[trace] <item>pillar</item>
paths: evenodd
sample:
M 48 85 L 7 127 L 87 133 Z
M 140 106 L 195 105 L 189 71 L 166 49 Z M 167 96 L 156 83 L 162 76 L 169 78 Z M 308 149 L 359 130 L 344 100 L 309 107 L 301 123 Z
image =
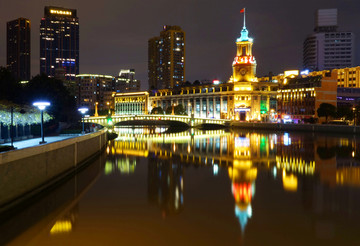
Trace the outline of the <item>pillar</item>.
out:
M 220 118 L 220 120 L 222 116 L 221 113 L 223 109 L 223 96 L 220 96 L 220 113 L 219 111 Z
M 207 96 L 206 101 L 206 118 L 210 117 L 209 116 L 209 111 L 210 113 L 209 106 L 209 99 Z
M 214 95 L 213 100 L 213 117 L 215 120 L 216 116 L 216 98 Z

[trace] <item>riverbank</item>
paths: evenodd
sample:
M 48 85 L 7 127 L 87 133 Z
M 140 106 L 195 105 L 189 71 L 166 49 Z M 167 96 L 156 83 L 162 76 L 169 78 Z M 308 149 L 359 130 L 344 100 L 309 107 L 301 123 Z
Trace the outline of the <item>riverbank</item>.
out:
M 249 129 L 269 130 L 276 131 L 294 131 L 317 132 L 334 133 L 355 134 L 360 134 L 360 126 L 335 125 L 323 124 L 292 124 L 270 123 L 258 123 L 236 122 L 231 122 L 230 125 L 231 128 L 242 129 L 240 128 Z
M 0 153 L 0 188 L 1 192 L 0 197 L 0 212 L 4 211 L 26 200 L 57 183 L 68 176 L 100 153 L 106 145 L 107 141 L 107 132 L 104 130 L 98 132 L 51 143 Z

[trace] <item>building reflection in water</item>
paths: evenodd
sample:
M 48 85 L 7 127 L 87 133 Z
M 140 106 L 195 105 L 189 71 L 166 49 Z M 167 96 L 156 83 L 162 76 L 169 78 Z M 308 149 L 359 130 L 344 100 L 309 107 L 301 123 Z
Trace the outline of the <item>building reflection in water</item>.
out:
M 308 185 L 317 186 L 322 186 L 326 183 L 329 187 L 340 186 L 351 186 L 360 187 L 360 173 L 359 164 L 360 154 L 355 139 L 341 138 L 322 135 L 278 133 L 251 133 L 247 131 L 227 132 L 222 130 L 205 132 L 192 130 L 180 133 L 162 134 L 160 130 L 152 130 L 147 134 L 137 133 L 132 130 L 127 133 L 123 128 L 120 136 L 113 144 L 109 146 L 108 153 L 119 154 L 123 159 L 116 158 L 113 162 L 125 162 L 127 167 L 122 170 L 136 170 L 130 168 L 134 162 L 126 161 L 136 157 L 148 157 L 148 198 L 150 203 L 156 204 L 161 208 L 163 216 L 180 213 L 184 208 L 184 184 L 185 168 L 189 165 L 211 167 L 214 176 L 218 174 L 221 169 L 227 170 L 231 183 L 231 189 L 235 203 L 235 215 L 238 219 L 243 234 L 253 213 L 252 203 L 255 198 L 256 180 L 260 170 L 268 173 L 277 180 L 281 181 L 285 192 L 296 192 L 301 188 L 305 197 L 313 197 L 314 194 L 307 194 L 307 190 L 320 190 L 312 187 L 308 189 Z M 320 181 L 309 185 L 309 175 L 314 180 Z M 317 197 L 324 197 L 316 193 Z
M 156 204 L 160 207 L 162 212 L 162 216 L 164 217 L 170 214 L 175 214 L 179 213 L 183 210 L 184 206 L 184 198 L 183 194 L 184 186 L 183 178 L 184 172 L 184 168 L 182 164 L 177 164 L 169 160 L 163 160 L 155 158 L 149 158 L 148 169 L 148 199 L 150 203 Z
M 67 213 L 55 222 L 55 223 L 50 230 L 50 234 L 53 235 L 61 234 L 66 233 L 70 233 L 73 229 L 75 225 L 79 212 L 79 207 L 77 203 L 75 206 L 70 209 Z

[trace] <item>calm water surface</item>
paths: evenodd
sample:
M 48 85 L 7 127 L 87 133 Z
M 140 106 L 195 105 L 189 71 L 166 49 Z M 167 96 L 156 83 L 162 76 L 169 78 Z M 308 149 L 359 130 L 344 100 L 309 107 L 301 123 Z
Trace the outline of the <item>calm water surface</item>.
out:
M 19 245 L 360 245 L 360 152 L 359 139 L 350 136 L 318 135 L 299 133 L 238 131 L 234 132 L 216 131 L 190 131 L 172 134 L 163 134 L 164 129 L 118 129 L 120 136 L 114 141 L 110 142 L 104 154 L 75 176 L 56 189 L 38 198 L 25 208 L 1 218 L 0 233 L 0 244 Z

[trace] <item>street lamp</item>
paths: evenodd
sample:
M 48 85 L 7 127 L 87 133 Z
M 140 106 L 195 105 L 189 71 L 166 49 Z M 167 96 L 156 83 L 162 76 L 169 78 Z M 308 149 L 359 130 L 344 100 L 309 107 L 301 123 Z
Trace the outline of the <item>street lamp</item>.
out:
M 354 107 L 352 108 L 353 112 L 354 124 L 354 126 L 356 126 L 356 108 Z
M 39 111 L 40 109 L 41 115 L 41 135 L 42 141 L 38 143 L 41 144 L 47 143 L 44 141 L 44 137 L 43 122 L 43 112 L 47 106 L 50 106 L 50 103 L 48 102 L 34 102 L 33 105 L 34 106 L 38 107 Z
M 82 116 L 82 134 L 85 134 L 84 127 L 84 115 L 88 110 L 88 108 L 79 108 L 78 111 L 81 112 Z

